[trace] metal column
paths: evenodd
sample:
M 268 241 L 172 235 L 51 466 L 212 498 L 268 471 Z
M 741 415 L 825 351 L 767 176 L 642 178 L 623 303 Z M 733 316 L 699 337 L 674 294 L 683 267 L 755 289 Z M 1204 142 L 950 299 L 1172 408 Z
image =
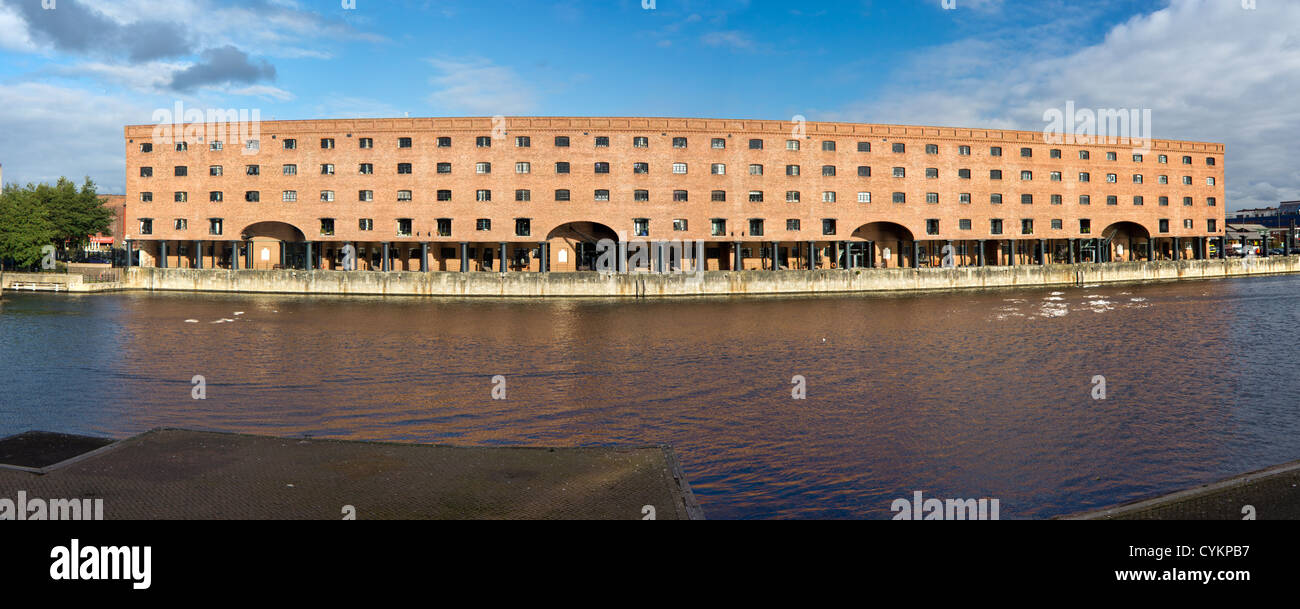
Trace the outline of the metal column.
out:
M 977 248 L 977 266 L 981 267 L 985 266 L 985 248 L 986 240 L 977 240 L 978 247 Z
M 421 263 L 420 267 L 421 272 L 429 272 L 429 246 L 428 242 L 421 242 Z
M 158 268 L 167 268 L 167 243 L 166 239 L 159 242 L 159 261 Z
M 507 244 L 504 242 L 499 242 L 499 261 L 500 265 L 499 272 L 504 273 L 508 272 L 507 251 Z
M 459 249 L 460 272 L 464 273 L 469 271 L 468 246 L 468 242 L 459 242 Z

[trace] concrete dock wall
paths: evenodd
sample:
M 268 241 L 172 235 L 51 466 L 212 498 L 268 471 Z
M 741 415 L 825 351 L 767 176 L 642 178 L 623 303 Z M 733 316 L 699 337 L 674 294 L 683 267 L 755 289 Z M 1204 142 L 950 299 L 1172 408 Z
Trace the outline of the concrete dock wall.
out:
M 713 271 L 700 274 L 655 274 L 547 273 L 429 272 L 247 271 L 139 268 L 129 269 L 122 288 L 155 291 L 192 291 L 315 294 L 522 297 L 629 297 L 844 293 L 1015 287 L 1212 278 L 1300 272 L 1300 256 L 1194 261 L 1131 262 L 1096 264 L 935 269 L 866 269 L 799 271 Z

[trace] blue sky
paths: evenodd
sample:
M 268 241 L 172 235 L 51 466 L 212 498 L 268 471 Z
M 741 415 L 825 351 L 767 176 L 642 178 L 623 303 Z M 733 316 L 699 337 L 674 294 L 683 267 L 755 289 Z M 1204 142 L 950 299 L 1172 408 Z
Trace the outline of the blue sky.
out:
M 948 11 L 941 0 L 865 0 L 821 3 L 799 2 L 663 0 L 573 1 L 356 0 L 352 10 L 341 0 L 54 0 L 54 10 L 42 9 L 42 0 L 0 0 L 0 157 L 6 183 L 89 175 L 106 191 L 123 190 L 121 125 L 150 123 L 153 111 L 181 101 L 188 107 L 258 109 L 264 119 L 370 116 L 606 115 L 691 116 L 827 120 L 1044 129 L 1043 113 L 1073 100 L 1078 107 L 1152 109 L 1154 137 L 1227 142 L 1227 184 L 1230 209 L 1300 198 L 1299 139 L 1300 43 L 1300 1 L 1283 0 L 1210 0 L 960 0 Z

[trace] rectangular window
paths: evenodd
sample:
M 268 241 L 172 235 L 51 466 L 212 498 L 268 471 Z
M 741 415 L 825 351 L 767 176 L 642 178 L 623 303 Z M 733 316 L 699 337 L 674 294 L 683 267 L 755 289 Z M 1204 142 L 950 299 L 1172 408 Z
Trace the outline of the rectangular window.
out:
M 1079 160 L 1090 160 L 1090 152 L 1086 150 L 1079 150 Z
M 711 165 L 711 175 L 726 175 L 726 165 L 721 163 L 715 163 Z
M 181 203 L 187 202 L 188 198 L 188 193 L 183 191 L 174 192 L 174 202 Z
M 492 142 L 492 138 L 489 136 L 476 136 L 476 147 L 483 148 L 491 147 Z
M 905 144 L 901 143 L 893 143 L 892 146 L 892 152 L 897 153 L 905 153 Z
M 1114 195 L 1108 195 L 1107 198 L 1107 205 L 1109 206 L 1118 205 L 1118 197 Z
M 217 165 L 213 165 L 215 166 L 210 166 L 209 171 L 210 176 L 218 177 L 223 175 L 223 166 Z
M 648 190 L 638 189 L 634 191 L 634 195 L 633 200 L 639 202 L 644 202 L 649 200 Z
M 796 151 L 800 150 L 800 141 L 791 139 L 786 141 L 786 150 L 791 151 Z
M 175 166 L 174 169 L 174 176 L 179 177 L 187 177 L 187 166 Z
M 283 175 L 289 176 L 298 175 L 297 166 L 293 164 L 284 164 L 283 167 Z
M 926 154 L 936 155 L 939 154 L 939 149 L 938 145 L 934 144 L 927 144 L 925 147 Z
M 764 221 L 761 219 L 751 219 L 748 221 L 749 235 L 752 236 L 764 236 Z
M 648 236 L 649 232 L 649 219 L 643 218 L 637 218 L 633 220 L 634 236 Z
M 1079 195 L 1079 205 L 1090 205 L 1090 195 Z
M 245 196 L 246 202 L 260 202 L 260 193 L 257 191 L 246 191 Z
M 787 219 L 786 224 L 786 231 L 801 231 L 800 227 L 801 221 L 798 219 Z
M 972 229 L 972 219 L 959 219 L 959 230 L 967 231 Z
M 448 218 L 438 218 L 436 221 L 436 227 L 437 235 L 441 237 L 448 237 L 452 235 L 452 219 Z
M 359 230 L 364 231 L 369 231 L 373 230 L 373 219 L 363 218 L 358 220 L 358 226 Z
M 786 202 L 791 203 L 796 203 L 800 202 L 801 195 L 799 191 L 786 191 Z
M 413 167 L 411 163 L 399 163 L 397 167 L 397 172 L 399 175 L 408 174 L 412 174 L 413 170 Z
M 1144 197 L 1140 195 L 1134 195 L 1133 198 L 1133 205 L 1140 206 L 1144 205 Z
M 570 146 L 570 141 L 569 137 L 565 136 L 556 136 L 554 139 L 554 146 L 557 147 L 566 147 L 566 148 Z
M 1091 226 L 1090 219 L 1079 219 L 1079 232 L 1082 234 L 1091 234 Z
M 673 137 L 672 142 L 673 148 L 687 148 L 688 142 L 687 137 Z
M 971 170 L 967 168 L 963 168 L 958 170 L 958 175 L 959 179 L 971 179 Z
M 1169 219 L 1160 219 L 1159 222 L 1159 233 L 1169 233 Z
M 476 192 L 476 201 L 481 202 L 491 202 L 491 191 L 486 189 L 477 189 Z
M 1002 180 L 1002 170 L 990 170 L 990 180 Z
M 594 146 L 598 148 L 605 148 L 609 147 L 609 138 L 606 136 L 596 136 L 594 139 Z
M 1060 205 L 1063 203 L 1063 199 L 1062 195 L 1058 194 L 1051 194 L 1050 197 L 1050 203 L 1053 205 Z
M 526 148 L 531 147 L 531 140 L 529 136 L 516 136 L 515 141 L 516 147 L 522 148 Z
M 1022 219 L 1022 225 L 1021 234 L 1029 235 L 1033 234 L 1033 219 Z
M 527 202 L 531 200 L 531 191 L 527 189 L 516 189 L 515 194 L 515 202 Z
M 1050 222 L 1050 228 L 1053 230 L 1063 230 L 1063 219 L 1052 219 Z
M 832 191 L 825 191 L 822 195 L 822 203 L 835 203 L 837 199 L 836 192 Z
M 857 173 L 858 177 L 871 177 L 871 166 L 857 166 Z
M 936 179 L 939 177 L 938 168 L 926 168 L 926 179 Z
M 397 219 L 397 236 L 410 236 L 412 233 L 412 219 Z
M 516 162 L 516 174 L 529 174 L 531 171 L 531 164 L 528 162 Z
M 711 202 L 726 202 L 726 195 L 725 191 L 721 190 L 715 190 L 711 192 Z
M 857 201 L 860 203 L 871 203 L 871 192 L 857 192 Z
M 333 202 L 335 199 L 335 195 L 334 191 L 329 190 L 325 190 L 320 192 L 320 200 L 323 202 Z
M 594 165 L 594 173 L 599 174 L 609 174 L 609 162 L 596 162 Z
M 555 192 L 555 201 L 571 201 L 571 196 L 570 191 L 566 189 L 556 189 Z
M 445 162 L 440 162 L 436 164 L 436 172 L 439 174 L 450 174 L 452 170 L 451 163 Z
M 361 149 L 373 149 L 373 138 L 359 138 L 358 142 Z
M 476 231 L 491 231 L 491 219 L 481 218 L 476 220 Z
M 209 198 L 210 202 L 221 202 L 223 199 L 223 191 L 212 191 L 209 193 L 210 197 Z
M 515 218 L 515 236 L 531 236 L 531 219 L 527 218 Z
M 643 136 L 637 136 L 633 137 L 633 141 L 632 146 L 638 148 L 648 148 L 648 138 Z
M 556 174 L 570 174 L 570 164 L 567 162 L 562 162 L 555 162 L 555 170 Z
M 364 202 L 368 202 L 373 201 L 373 190 L 360 190 L 358 200 Z
M 609 201 L 610 199 L 609 191 L 605 189 L 599 189 L 594 191 L 594 201 Z
M 750 164 L 749 167 L 749 175 L 763 175 L 763 166 L 760 164 Z
M 452 191 L 446 189 L 436 190 L 436 200 L 442 202 L 452 201 Z
M 335 234 L 334 218 L 321 218 L 319 227 L 320 225 L 319 233 L 324 236 L 331 236 Z
M 1217 223 L 1216 219 L 1207 219 L 1207 228 L 1208 232 L 1217 232 Z
M 763 202 L 764 197 L 762 191 L 749 191 L 748 198 L 749 202 Z
M 959 193 L 959 203 L 964 204 L 970 204 L 972 200 L 972 197 L 971 193 Z
M 148 178 L 148 177 L 152 177 L 153 173 L 152 167 L 140 167 L 140 176 Z
M 223 235 L 223 220 L 219 218 L 209 219 L 209 234 L 214 235 Z
M 436 141 L 436 146 L 439 148 L 446 148 L 451 147 L 452 143 L 452 139 L 449 137 L 442 136 L 444 137 L 438 137 Z
M 926 219 L 926 235 L 938 235 L 940 232 L 938 219 Z
M 282 192 L 282 202 L 297 202 L 297 192 L 293 190 L 287 190 Z
M 320 143 L 321 149 L 334 149 L 335 145 L 335 140 L 332 138 L 321 138 Z M 220 148 L 220 142 L 213 142 L 217 147 L 214 149 L 219 150 Z
M 1022 204 L 1033 204 L 1033 194 L 1021 194 L 1021 200 Z
M 1003 195 L 1000 193 L 992 193 L 990 196 L 990 204 L 1003 204 Z
M 687 163 L 673 163 L 672 168 L 672 174 L 687 174 Z
M 491 163 L 487 162 L 477 162 L 475 166 L 477 174 L 491 174 Z
M 902 204 L 906 202 L 906 197 L 905 193 L 901 192 L 892 192 L 892 202 L 898 204 Z
M 836 167 L 832 165 L 827 165 L 822 167 L 822 177 L 834 177 L 836 174 Z
M 939 204 L 939 194 L 935 192 L 927 193 L 926 198 L 928 204 Z
M 822 151 L 828 152 L 832 152 L 836 151 L 836 142 L 828 140 L 822 142 Z
M 861 153 L 867 153 L 871 152 L 871 146 L 870 142 L 857 142 L 857 151 Z
M 785 171 L 787 176 L 796 176 L 800 175 L 800 165 L 787 165 Z
M 688 191 L 684 190 L 673 190 L 673 202 L 688 202 Z
M 1144 158 L 1142 154 L 1133 154 L 1132 157 L 1133 162 L 1139 163 L 1143 162 L 1143 158 Z
M 990 156 L 997 157 L 1002 157 L 1002 147 L 990 147 L 990 153 L 989 151 Z
M 633 163 L 633 174 L 649 174 L 648 163 L 643 162 Z
M 679 232 L 688 231 L 688 220 L 683 218 L 673 219 L 673 231 Z
M 836 235 L 836 219 L 823 219 L 822 222 L 823 235 Z
M 763 149 L 763 139 L 750 139 L 748 143 L 748 148 L 751 150 L 759 150 Z
M 321 164 L 321 175 L 335 175 L 335 168 L 333 164 Z
M 906 169 L 903 167 L 894 167 L 892 170 L 892 174 L 894 178 L 904 178 L 906 175 Z
M 715 218 L 710 221 L 711 228 L 710 231 L 712 236 L 726 236 L 726 220 Z
M 359 166 L 359 174 L 364 175 L 372 175 L 374 172 L 373 168 L 373 164 L 369 163 L 361 163 Z
M 1050 149 L 1049 154 L 1050 159 L 1062 159 L 1062 151 L 1059 149 Z
M 999 235 L 1003 233 L 1003 221 L 1000 219 L 990 219 L 990 234 L 995 235 Z
M 711 138 L 711 148 L 716 149 L 726 149 L 726 140 L 723 138 Z
M 1020 150 L 1020 156 L 1023 158 L 1030 158 L 1033 156 L 1032 152 L 1032 148 L 1022 147 Z

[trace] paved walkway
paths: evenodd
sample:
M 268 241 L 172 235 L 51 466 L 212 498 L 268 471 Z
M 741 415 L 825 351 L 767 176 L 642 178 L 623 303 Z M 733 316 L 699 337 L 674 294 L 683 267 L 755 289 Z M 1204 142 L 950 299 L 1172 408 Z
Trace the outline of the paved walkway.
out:
M 681 476 L 670 448 L 533 448 L 459 447 L 343 441 L 286 439 L 177 430 L 154 430 L 44 469 L 0 466 L 0 498 L 15 500 L 20 490 L 30 499 L 103 498 L 105 519 L 343 519 L 345 506 L 354 506 L 357 519 L 644 519 L 651 505 L 657 519 L 703 518 L 687 483 Z

